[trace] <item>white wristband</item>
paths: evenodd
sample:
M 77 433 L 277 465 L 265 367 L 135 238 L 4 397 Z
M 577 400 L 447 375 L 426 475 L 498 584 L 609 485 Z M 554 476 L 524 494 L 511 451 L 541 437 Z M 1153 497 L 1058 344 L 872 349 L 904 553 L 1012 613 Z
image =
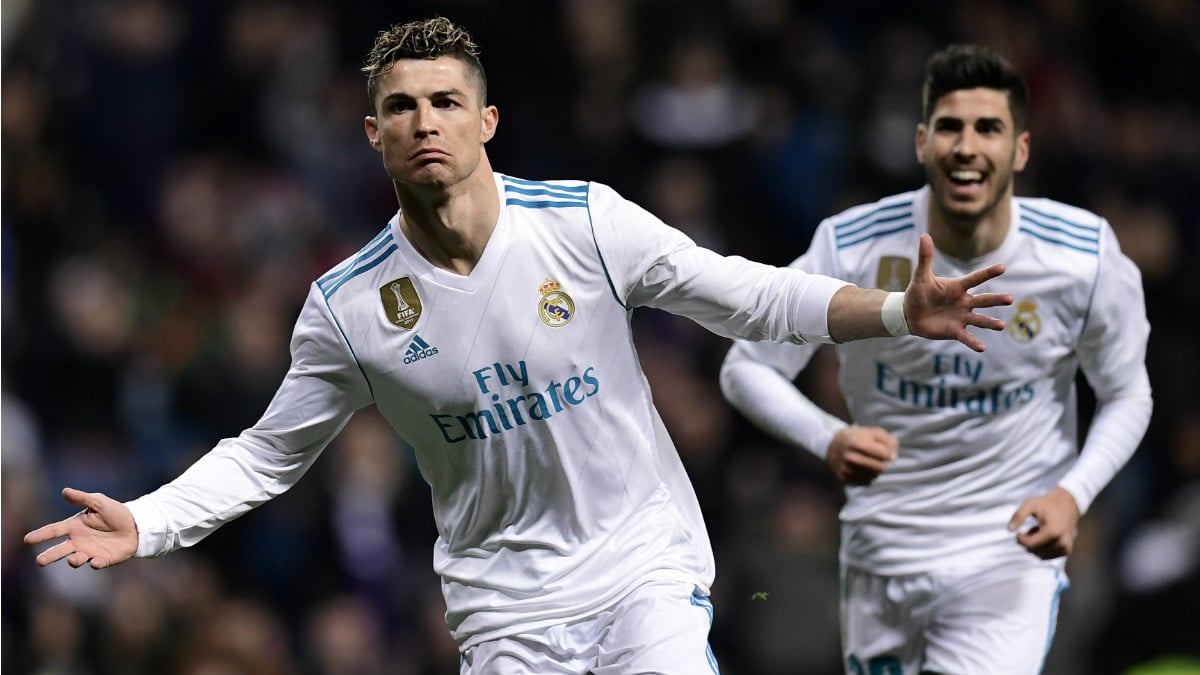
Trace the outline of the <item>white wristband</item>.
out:
M 881 315 L 883 324 L 890 335 L 896 337 L 910 335 L 909 327 L 904 314 L 904 302 L 905 292 L 889 292 L 882 305 Z

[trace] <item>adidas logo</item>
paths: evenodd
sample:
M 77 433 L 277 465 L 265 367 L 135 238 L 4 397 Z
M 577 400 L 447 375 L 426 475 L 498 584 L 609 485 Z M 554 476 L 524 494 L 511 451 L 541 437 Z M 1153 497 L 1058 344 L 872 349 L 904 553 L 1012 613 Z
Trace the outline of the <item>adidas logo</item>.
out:
M 422 359 L 434 356 L 438 353 L 438 349 L 432 346 L 418 335 L 415 335 L 412 341 L 406 351 L 403 361 L 406 364 L 410 364 Z

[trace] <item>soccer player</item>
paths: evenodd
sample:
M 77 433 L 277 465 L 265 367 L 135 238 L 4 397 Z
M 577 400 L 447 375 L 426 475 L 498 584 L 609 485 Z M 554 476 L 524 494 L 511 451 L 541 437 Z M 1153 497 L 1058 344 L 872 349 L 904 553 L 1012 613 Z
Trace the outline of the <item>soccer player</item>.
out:
M 761 428 L 822 458 L 845 487 L 841 541 L 841 626 L 846 672 L 856 675 L 933 673 L 1019 675 L 1039 672 L 1053 636 L 1059 594 L 1066 586 L 1065 557 L 1072 549 L 1078 519 L 1137 447 L 1148 425 L 1153 400 L 1144 363 L 1148 331 L 1139 271 L 1121 251 L 1110 225 L 1097 214 L 1047 199 L 1014 197 L 1013 178 L 1028 161 L 1027 92 L 1022 76 L 1001 55 L 984 47 L 953 45 L 933 55 L 928 62 L 915 149 L 928 177 L 925 187 L 849 209 L 820 223 L 808 251 L 791 265 L 798 269 L 842 277 L 867 288 L 903 289 L 914 268 L 910 252 L 920 237 L 933 236 L 937 272 L 1002 263 L 1014 307 L 986 312 L 1007 321 L 1008 330 L 984 335 L 985 353 L 915 339 L 869 340 L 837 345 L 840 384 L 853 424 L 847 424 L 813 404 L 792 384 L 817 347 L 735 342 L 721 368 L 721 385 L 727 400 Z M 1082 369 L 1099 403 L 1082 448 L 1077 447 L 1076 372 Z
M 630 334 L 630 313 L 636 306 L 653 306 L 689 317 L 724 336 L 791 341 L 840 341 L 907 332 L 982 347 L 968 328 L 1001 329 L 1003 322 L 974 311 L 1012 301 L 1008 295 L 967 292 L 1004 271 L 998 264 L 952 279 L 935 278 L 929 268 L 933 242 L 922 242 L 914 281 L 903 295 L 858 288 L 832 278 L 725 257 L 704 249 L 604 185 L 589 182 L 525 180 L 493 171 L 484 148 L 497 130 L 498 109 L 487 104 L 484 71 L 469 33 L 442 17 L 392 27 L 378 36 L 365 68 L 372 111 L 364 130 L 395 186 L 400 211 L 360 251 L 315 281 L 294 329 L 291 368 L 261 420 L 235 438 L 224 440 L 171 483 L 127 503 L 67 488 L 63 496 L 83 512 L 27 534 L 29 544 L 67 536 L 36 557 L 43 566 L 65 557 L 70 565 L 103 568 L 135 557 L 155 557 L 198 542 L 218 527 L 292 487 L 357 409 L 373 404 L 410 446 L 431 489 L 437 530 L 432 564 L 442 580 L 449 630 L 462 649 L 462 673 L 704 673 L 718 670 L 707 642 L 712 610 L 708 597 L 714 558 L 694 492 L 654 406 Z

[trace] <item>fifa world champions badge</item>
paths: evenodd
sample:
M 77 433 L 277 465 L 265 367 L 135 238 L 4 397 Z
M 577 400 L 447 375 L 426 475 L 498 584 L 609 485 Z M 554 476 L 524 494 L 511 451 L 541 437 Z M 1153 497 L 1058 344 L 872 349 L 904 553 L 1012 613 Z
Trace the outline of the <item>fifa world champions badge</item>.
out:
M 1016 304 L 1016 311 L 1008 326 L 1009 333 L 1017 342 L 1027 343 L 1033 340 L 1040 331 L 1041 327 L 1041 320 L 1036 313 L 1037 303 L 1030 299 L 1023 299 Z
M 912 273 L 912 260 L 906 257 L 889 255 L 880 257 L 877 273 L 876 288 L 888 291 L 904 291 L 911 281 Z
M 539 315 L 543 323 L 551 327 L 561 327 L 569 323 L 574 316 L 575 307 L 572 298 L 562 290 L 559 281 L 547 278 L 541 285 L 538 290 L 540 294 L 539 309 Z
M 422 302 L 410 277 L 403 277 L 392 281 L 379 288 L 381 299 L 386 316 L 395 325 L 407 330 L 412 329 L 420 317 L 422 310 Z

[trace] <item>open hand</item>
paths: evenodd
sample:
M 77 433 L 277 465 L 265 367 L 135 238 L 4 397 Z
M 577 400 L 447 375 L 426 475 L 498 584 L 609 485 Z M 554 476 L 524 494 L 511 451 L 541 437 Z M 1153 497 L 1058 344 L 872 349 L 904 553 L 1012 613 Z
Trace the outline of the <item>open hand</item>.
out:
M 124 562 L 133 556 L 138 546 L 137 528 L 132 514 L 126 506 L 100 493 L 87 493 L 71 488 L 65 488 L 61 494 L 69 503 L 82 507 L 83 511 L 63 520 L 43 526 L 26 534 L 23 541 L 27 544 L 36 544 L 62 537 L 68 538 L 36 556 L 36 562 L 42 567 L 64 558 L 74 569 L 90 563 L 92 569 L 101 569 Z
M 1004 273 L 1004 265 L 996 264 L 957 278 L 935 277 L 932 272 L 933 240 L 927 233 L 920 236 L 917 266 L 904 298 L 904 314 L 912 334 L 931 339 L 956 339 L 979 353 L 985 350 L 984 344 L 966 329 L 971 326 L 995 330 L 1004 329 L 1004 322 L 975 312 L 976 309 L 1008 305 L 1013 303 L 1012 295 L 992 293 L 970 294 L 969 290 Z

